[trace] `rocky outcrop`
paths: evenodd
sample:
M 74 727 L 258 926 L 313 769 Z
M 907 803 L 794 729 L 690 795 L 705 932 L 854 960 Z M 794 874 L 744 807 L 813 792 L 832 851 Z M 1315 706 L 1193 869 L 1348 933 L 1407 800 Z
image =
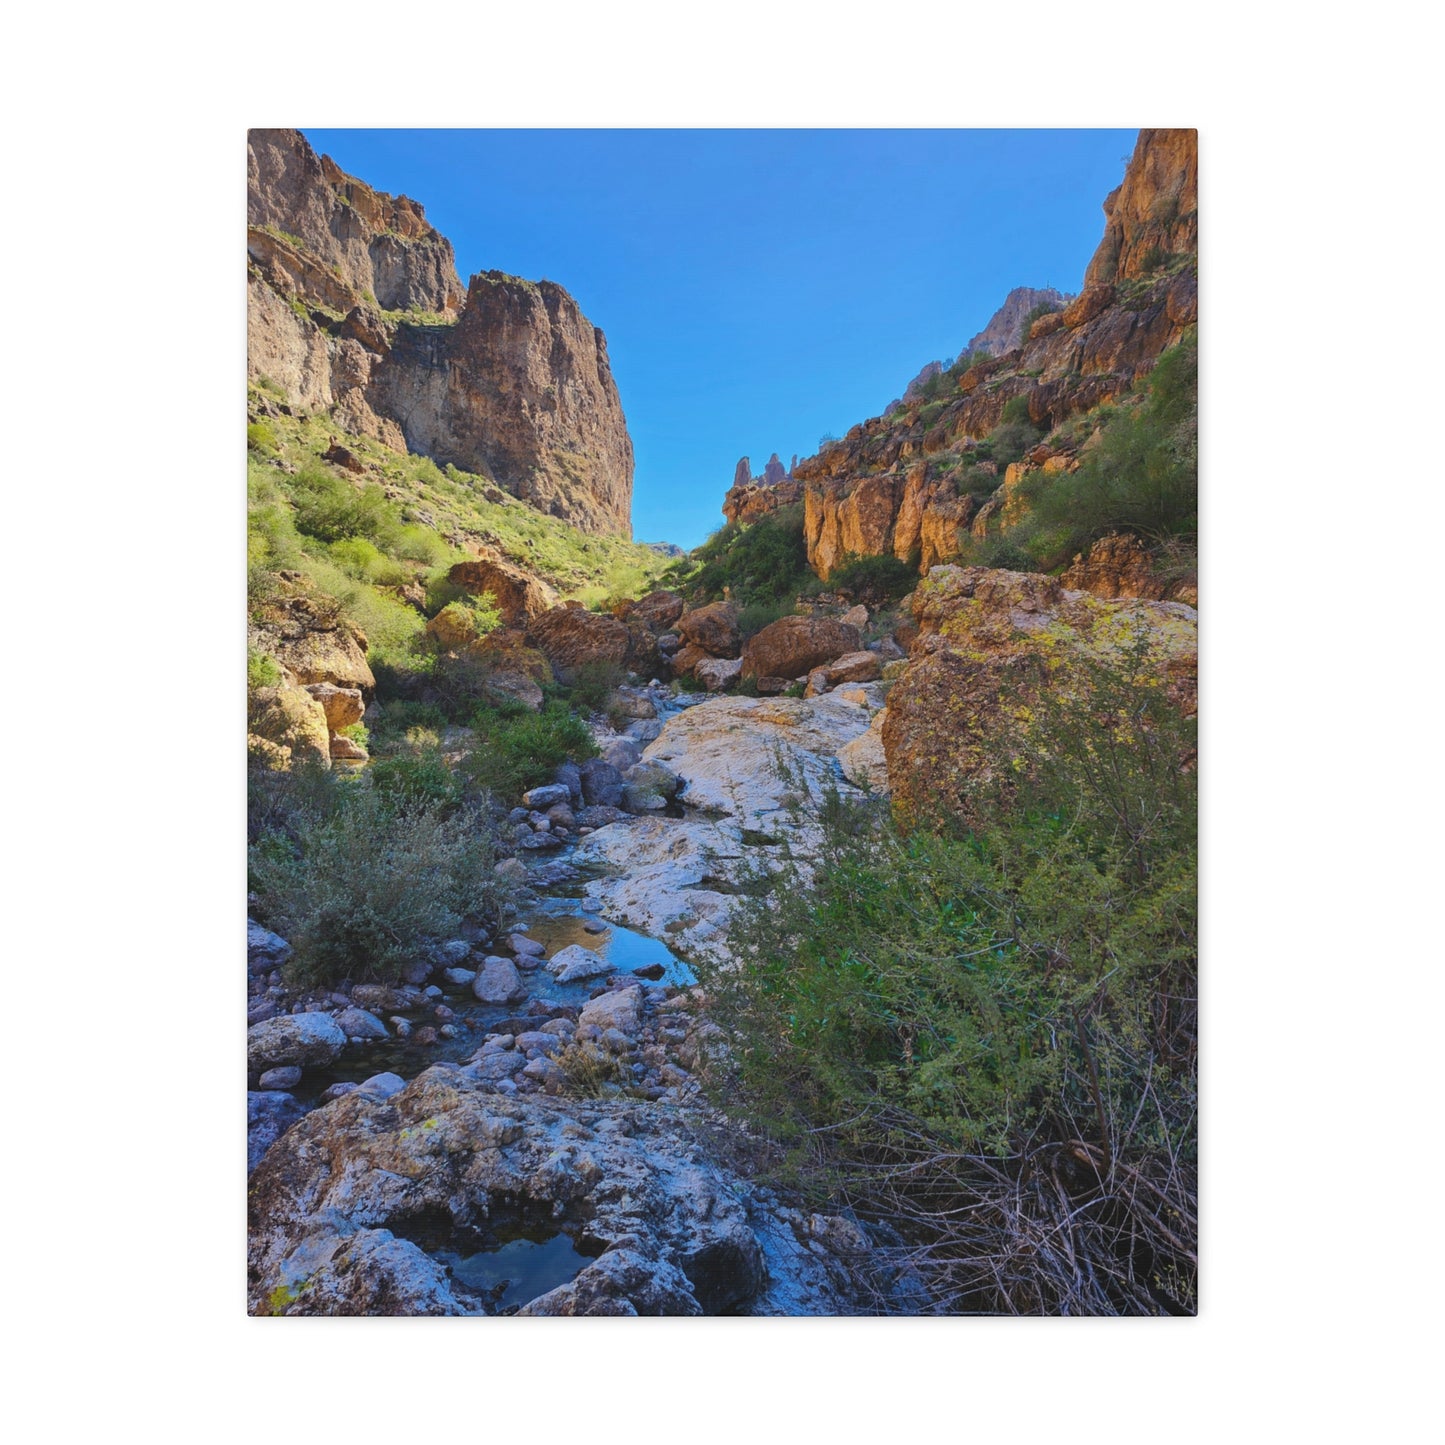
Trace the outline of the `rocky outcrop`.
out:
M 1141 634 L 1146 637 L 1171 694 L 1183 710 L 1192 712 L 1197 670 L 1197 613 L 1183 603 L 1102 599 L 1064 587 L 1058 580 L 1042 575 L 972 567 L 941 566 L 932 570 L 913 594 L 912 609 L 920 631 L 906 667 L 890 691 L 881 734 L 896 811 L 905 822 L 968 815 L 968 785 L 988 764 L 990 740 L 1018 725 L 1009 708 L 1023 706 L 1044 678 L 1051 689 L 1067 687 L 1070 662 L 1082 657 L 1111 657 Z
M 250 751 L 270 766 L 281 767 L 307 762 L 328 766 L 330 760 L 329 731 L 324 707 L 304 689 L 284 685 L 257 688 L 248 697 L 248 735 L 259 742 L 252 742 Z
M 528 504 L 594 533 L 629 536 L 634 457 L 602 332 L 586 320 L 573 297 L 549 280 L 536 284 L 494 270 L 472 278 L 459 322 L 453 327 L 401 326 L 377 369 L 368 394 L 377 410 L 398 420 L 410 449 L 492 478 Z
M 1061 309 L 1074 298 L 1051 287 L 1042 288 L 1016 287 L 1011 291 L 983 329 L 970 340 L 964 349 L 964 354 L 986 351 L 992 356 L 999 356 L 1018 347 L 1021 343 L 1024 322 L 1030 311 L 1040 306 L 1049 306 Z
M 787 471 L 774 451 L 765 465 L 763 480 L 765 485 L 774 486 L 786 479 Z
M 500 611 L 504 626 L 524 628 L 530 621 L 558 605 L 561 599 L 549 584 L 489 548 L 476 557 L 456 564 L 448 572 L 448 582 L 472 596 L 490 595 Z
M 1083 278 L 1086 288 L 1110 284 L 1147 275 L 1169 257 L 1194 253 L 1198 246 L 1198 177 L 1197 132 L 1193 130 L 1141 129 L 1123 183 L 1103 202 L 1107 221 L 1105 234 Z
M 725 696 L 711 698 L 668 720 L 660 736 L 643 752 L 643 763 L 659 763 L 682 778 L 684 818 L 646 817 L 597 829 L 577 847 L 578 863 L 602 866 L 607 875 L 586 885 L 610 918 L 663 939 L 687 954 L 725 958 L 725 930 L 735 899 L 751 870 L 780 857 L 785 846 L 797 856 L 816 846 L 819 837 L 816 810 L 830 788 L 855 797 L 838 759 L 843 748 L 870 728 L 869 709 L 832 693 L 810 699 Z
M 298 130 L 255 130 L 248 134 L 248 225 L 287 247 L 292 257 L 305 250 L 306 284 L 289 292 L 346 311 L 369 295 L 375 304 L 388 310 L 456 311 L 463 300 L 452 245 L 426 222 L 422 206 L 404 196 L 389 196 L 342 172 L 329 157 L 319 157 Z
M 1175 600 L 1197 605 L 1197 582 L 1191 578 L 1172 578 L 1160 574 L 1148 549 L 1135 537 L 1118 534 L 1102 538 L 1093 544 L 1086 555 L 1076 556 L 1071 566 L 1059 578 L 1064 587 L 1106 598 Z
M 1064 308 L 1034 323 L 1027 341 L 958 374 L 946 375 L 930 401 L 920 391 L 894 411 L 855 426 L 844 437 L 794 465 L 792 480 L 771 489 L 754 483 L 729 490 L 722 509 L 728 520 L 745 526 L 803 497 L 809 564 L 824 579 L 848 555 L 892 555 L 926 570 L 960 555 L 960 538 L 998 528 L 1006 499 L 984 499 L 958 485 L 971 450 L 1001 423 L 1006 405 L 1022 397 L 1031 423 L 1045 431 L 1128 392 L 1197 321 L 1197 166 L 1194 131 L 1142 131 L 1123 186 L 1108 201 L 1108 228 L 1077 297 L 1019 289 L 995 319 L 1001 329 L 1021 322 L 1038 299 L 1068 301 Z
M 249 624 L 249 643 L 258 651 L 271 655 L 300 684 L 331 683 L 338 687 L 359 689 L 368 699 L 375 689 L 375 679 L 366 659 L 366 637 L 344 617 L 335 599 L 311 591 L 303 579 L 297 580 L 282 595 L 258 607 Z
M 428 225 L 417 203 L 375 191 L 316 153 L 294 129 L 250 132 L 248 220 L 248 375 L 281 387 L 292 405 L 327 409 L 341 429 L 486 476 L 519 498 L 586 531 L 629 537 L 633 455 L 604 339 L 562 287 L 550 282 L 534 283 L 493 271 L 474 277 L 464 294 L 456 273 L 451 245 Z
M 850 1282 L 869 1243 L 850 1221 L 785 1214 L 710 1157 L 697 1119 L 679 1110 L 661 1111 L 631 1102 L 509 1097 L 476 1066 L 435 1065 L 391 1096 L 356 1089 L 295 1123 L 270 1147 L 250 1178 L 248 1304 L 251 1314 L 328 1315 L 475 1315 L 499 1313 L 498 1294 L 471 1272 L 447 1264 L 498 1249 L 507 1228 L 561 1246 L 560 1282 L 541 1278 L 518 1302 L 524 1315 L 683 1315 L 800 1312 L 842 1313 L 855 1306 Z

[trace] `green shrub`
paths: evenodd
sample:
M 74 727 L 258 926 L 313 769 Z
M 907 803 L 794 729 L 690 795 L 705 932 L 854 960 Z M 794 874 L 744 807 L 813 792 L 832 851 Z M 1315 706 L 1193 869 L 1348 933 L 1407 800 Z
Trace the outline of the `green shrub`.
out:
M 398 512 L 375 482 L 359 488 L 330 471 L 319 462 L 311 461 L 302 466 L 292 480 L 296 530 L 330 544 L 346 538 L 365 538 L 386 550 L 401 534 L 402 526 Z
M 730 523 L 697 549 L 693 557 L 702 566 L 690 580 L 691 585 L 709 599 L 720 598 L 728 587 L 739 602 L 774 601 L 797 597 L 809 581 L 815 581 L 807 563 L 803 508 L 799 503 L 770 514 L 744 529 Z
M 462 812 L 449 817 L 434 805 L 359 784 L 333 791 L 320 806 L 303 806 L 290 816 L 288 830 L 266 832 L 250 849 L 250 881 L 265 921 L 288 939 L 295 951 L 287 971 L 295 982 L 308 985 L 340 980 L 395 981 L 403 967 L 433 942 L 447 938 L 469 917 L 496 927 L 505 897 L 494 871 L 496 852 L 489 825 L 482 813 Z
M 598 749 L 586 724 L 563 704 L 553 700 L 537 715 L 517 706 L 516 710 L 488 705 L 477 710 L 472 722 L 477 742 L 464 765 L 470 780 L 502 801 L 510 801 L 531 788 L 550 781 L 558 765 L 568 761 L 580 761 L 596 755 Z
M 247 441 L 248 449 L 267 455 L 274 454 L 277 448 L 277 440 L 273 428 L 264 420 L 247 424 Z
M 1101 661 L 1077 663 L 1044 692 L 1004 699 L 1018 722 L 987 745 L 994 765 L 970 797 L 972 831 L 952 822 L 904 836 L 877 810 L 835 798 L 823 809 L 824 843 L 810 867 L 785 861 L 764 888 L 744 888 L 727 931 L 733 964 L 699 968 L 731 1053 L 707 1078 L 718 1099 L 778 1145 L 782 1171 L 819 1201 L 844 1195 L 860 1210 L 897 1227 L 937 1296 L 959 1309 L 1032 1313 L 1190 1313 L 1193 1304 L 1196 1016 L 1194 725 L 1171 708 L 1146 640 Z
M 738 626 L 741 639 L 745 641 L 754 636 L 765 627 L 785 616 L 791 615 L 796 609 L 796 602 L 789 597 L 765 599 L 749 602 L 740 609 L 738 617 Z
M 1156 546 L 1177 538 L 1192 542 L 1197 532 L 1197 351 L 1192 335 L 1162 356 L 1150 379 L 1146 403 L 1116 410 L 1106 419 L 1097 442 L 1083 453 L 1080 469 L 1041 481 L 1031 501 L 1038 527 L 1051 530 L 1055 545 L 1046 565 L 1060 564 L 1098 538 L 1112 532 L 1129 532 Z
M 1021 394 L 1010 398 L 1004 405 L 1001 416 L 1002 424 L 1031 424 L 1028 394 Z
M 259 688 L 277 685 L 281 680 L 280 668 L 273 658 L 254 649 L 248 649 L 247 662 L 247 683 L 249 692 Z
M 375 760 L 370 766 L 371 784 L 379 794 L 412 806 L 430 806 L 445 816 L 461 803 L 462 787 L 436 746 L 421 746 L 409 748 Z
M 607 661 L 590 661 L 579 664 L 571 671 L 572 680 L 566 691 L 573 706 L 587 712 L 601 712 L 606 706 L 609 698 L 625 677 L 625 671 L 620 664 Z
M 877 608 L 897 600 L 913 589 L 918 580 L 917 566 L 892 556 L 858 556 L 850 554 L 828 576 L 827 581 L 830 588 L 871 608 Z

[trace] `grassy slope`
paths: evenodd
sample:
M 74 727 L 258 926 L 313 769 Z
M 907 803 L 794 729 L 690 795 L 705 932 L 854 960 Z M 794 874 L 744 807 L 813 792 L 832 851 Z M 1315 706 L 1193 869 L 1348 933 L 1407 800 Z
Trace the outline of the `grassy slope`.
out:
M 551 583 L 563 597 L 596 607 L 609 597 L 644 594 L 669 567 L 669 559 L 637 543 L 586 534 L 507 495 L 489 479 L 452 468 L 442 469 L 425 457 L 398 454 L 370 439 L 340 435 L 328 416 L 259 417 L 248 452 L 249 558 L 254 569 L 296 568 L 310 575 L 318 590 L 335 595 L 367 634 L 372 658 L 401 662 L 426 619 L 391 590 L 406 583 L 434 587 L 452 563 L 467 557 L 466 543 L 489 544 Z M 355 539 L 326 542 L 297 528 L 297 503 L 304 500 L 305 478 L 322 473 L 361 494 L 368 486 L 379 486 L 385 498 L 376 500 L 380 528 Z M 331 466 L 320 459 L 333 440 L 340 441 L 368 466 L 360 475 Z M 252 402 L 276 393 L 252 387 Z

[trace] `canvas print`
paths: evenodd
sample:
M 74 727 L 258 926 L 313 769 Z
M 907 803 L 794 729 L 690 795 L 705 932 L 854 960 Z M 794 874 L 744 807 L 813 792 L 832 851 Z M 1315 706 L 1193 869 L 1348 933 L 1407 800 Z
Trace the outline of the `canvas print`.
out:
M 1195 131 L 272 131 L 247 135 L 247 1306 L 253 1316 L 1189 1316 L 1197 1311 L 1197 140 Z

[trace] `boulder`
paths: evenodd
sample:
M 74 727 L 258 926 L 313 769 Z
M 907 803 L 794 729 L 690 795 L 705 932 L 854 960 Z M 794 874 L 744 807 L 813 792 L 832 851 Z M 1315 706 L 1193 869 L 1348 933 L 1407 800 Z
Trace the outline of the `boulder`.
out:
M 722 691 L 739 680 L 743 665 L 741 659 L 725 659 L 708 657 L 698 661 L 693 670 L 696 677 L 703 682 L 708 692 L 717 692 Z
M 729 657 L 737 655 L 740 640 L 738 626 L 739 610 L 735 603 L 719 601 L 682 614 L 678 620 L 677 630 L 686 640 L 714 657 Z
M 618 807 L 622 796 L 623 784 L 621 772 L 614 766 L 598 758 L 592 758 L 581 764 L 580 777 L 583 800 L 587 806 Z
M 247 1035 L 247 1070 L 255 1076 L 277 1066 L 294 1065 L 305 1067 L 324 1066 L 334 1061 L 347 1043 L 347 1036 L 331 1017 L 323 1013 L 310 1012 L 269 1019 L 250 1028 Z
M 511 960 L 495 956 L 487 958 L 472 983 L 472 992 L 479 1001 L 488 1004 L 502 1004 L 527 996 L 527 987 L 515 965 Z
M 744 676 L 763 677 L 796 677 L 845 655 L 862 652 L 862 637 L 857 627 L 829 618 L 789 616 L 779 619 L 765 627 L 747 643 L 742 656 L 742 672 Z
M 613 971 L 613 966 L 592 950 L 573 944 L 558 951 L 546 965 L 548 971 L 554 974 L 561 984 L 608 974 Z
M 350 687 L 344 688 L 328 682 L 306 684 L 305 690 L 322 706 L 329 729 L 335 734 L 363 719 L 365 704 L 360 688 Z
M 559 680 L 570 684 L 578 668 L 590 664 L 611 664 L 621 667 L 627 659 L 631 643 L 631 636 L 626 625 L 614 617 L 590 613 L 581 608 L 564 606 L 550 610 L 533 619 L 528 630 L 529 639 L 546 656 Z
M 655 633 L 664 633 L 675 625 L 685 609 L 684 601 L 678 593 L 660 588 L 627 605 L 624 617 L 638 619 Z
M 336 1018 L 336 1023 L 348 1039 L 360 1039 L 365 1041 L 382 1040 L 388 1038 L 388 1032 L 383 1022 L 374 1015 L 362 1009 L 353 1007 L 342 1011 Z
M 247 940 L 248 972 L 255 974 L 267 973 L 283 964 L 292 952 L 291 945 L 284 939 L 248 918 L 247 923 Z
M 508 944 L 514 954 L 524 955 L 532 957 L 542 957 L 545 953 L 545 946 L 537 940 L 520 933 L 512 933 L 508 939 Z
M 539 712 L 544 704 L 544 694 L 537 682 L 525 674 L 509 671 L 499 671 L 489 676 L 483 685 L 483 690 L 492 701 L 520 703 L 530 711 Z
M 629 1036 L 635 1036 L 641 1025 L 643 992 L 640 986 L 629 986 L 602 995 L 589 1001 L 581 1010 L 578 1017 L 578 1027 L 590 1025 L 604 1031 L 612 1027 Z
M 676 653 L 672 656 L 670 666 L 675 677 L 684 677 L 692 675 L 699 664 L 712 659 L 712 654 L 703 648 L 691 643 L 687 643 L 679 648 Z
M 368 760 L 369 755 L 363 747 L 352 739 L 333 733 L 329 739 L 329 753 L 332 761 L 348 761 L 363 762 Z
M 254 1091 L 247 1095 L 247 1137 L 248 1173 L 253 1172 L 267 1152 L 286 1131 L 307 1115 L 307 1108 L 287 1092 Z
M 323 706 L 303 688 L 282 685 L 257 688 L 248 696 L 248 732 L 289 751 L 287 755 L 292 762 L 309 761 L 326 767 L 330 760 L 330 731 Z
M 570 801 L 570 790 L 565 784 L 554 783 L 533 788 L 522 795 L 522 804 L 529 809 L 545 810 L 553 805 Z
M 448 582 L 472 596 L 490 595 L 498 608 L 504 624 L 509 627 L 524 627 L 534 619 L 558 605 L 559 599 L 554 589 L 540 578 L 504 558 L 500 553 L 488 549 L 477 557 L 455 564 L 448 573 Z
M 880 677 L 882 672 L 882 659 L 874 652 L 865 650 L 846 654 L 824 668 L 829 686 L 835 687 L 845 683 L 857 683 L 873 681 Z

